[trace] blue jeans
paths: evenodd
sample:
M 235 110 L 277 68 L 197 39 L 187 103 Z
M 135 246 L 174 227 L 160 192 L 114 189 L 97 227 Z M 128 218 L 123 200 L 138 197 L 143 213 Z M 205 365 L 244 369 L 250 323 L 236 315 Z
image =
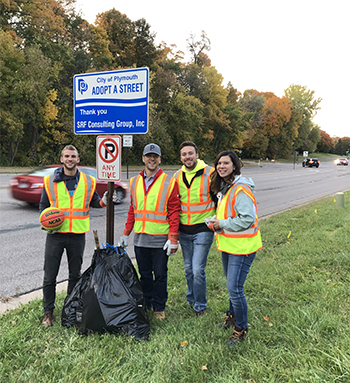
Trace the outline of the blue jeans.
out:
M 138 267 L 140 274 L 140 282 L 144 295 L 146 307 L 155 311 L 164 311 L 168 296 L 167 289 L 167 275 L 168 267 L 167 269 L 168 258 L 166 251 L 161 248 L 149 248 L 134 246 L 134 249 Z
M 195 311 L 200 311 L 206 308 L 207 304 L 206 291 L 206 274 L 205 269 L 208 255 L 213 241 L 214 233 L 212 232 L 202 232 L 194 234 L 188 234 L 180 232 L 179 242 L 180 241 L 184 262 L 185 274 L 188 288 L 186 296 L 190 306 L 194 305 L 193 307 Z
M 227 281 L 227 286 L 230 302 L 229 313 L 234 313 L 236 320 L 236 325 L 240 327 L 242 330 L 248 328 L 248 310 L 247 303 L 244 292 L 244 284 L 252 263 L 257 252 L 246 255 L 238 255 L 222 252 L 222 260 L 223 268 Z

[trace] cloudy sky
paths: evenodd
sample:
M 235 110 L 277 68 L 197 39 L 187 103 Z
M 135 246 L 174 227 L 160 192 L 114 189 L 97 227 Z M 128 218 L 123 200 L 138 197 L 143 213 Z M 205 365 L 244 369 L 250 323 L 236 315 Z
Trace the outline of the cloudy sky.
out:
M 314 122 L 332 136 L 350 136 L 350 124 L 348 116 L 350 83 L 349 46 L 350 37 L 349 0 L 295 0 L 291 1 L 277 0 L 227 0 L 210 2 L 195 0 L 179 0 L 167 3 L 163 0 L 131 0 L 127 1 L 109 0 L 77 0 L 76 8 L 88 22 L 94 23 L 97 14 L 114 8 L 124 14 L 133 21 L 144 18 L 151 27 L 151 31 L 156 33 L 156 43 L 163 41 L 168 45 L 175 44 L 179 50 L 186 52 L 187 40 L 192 33 L 200 40 L 201 31 L 205 31 L 211 42 L 211 49 L 208 53 L 212 63 L 223 76 L 225 87 L 229 81 L 242 93 L 247 89 L 255 89 L 262 92 L 272 92 L 281 98 L 284 94 L 284 90 L 292 84 L 306 86 L 308 90 L 315 90 L 314 98 L 322 98 L 321 109 L 314 118 Z

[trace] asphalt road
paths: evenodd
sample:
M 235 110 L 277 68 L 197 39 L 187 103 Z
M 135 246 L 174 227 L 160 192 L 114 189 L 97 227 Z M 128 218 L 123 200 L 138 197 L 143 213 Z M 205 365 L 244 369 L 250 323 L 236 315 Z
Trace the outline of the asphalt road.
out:
M 7 187 L 9 180 L 14 176 L 10 174 L 0 174 L 0 241 L 1 245 L 0 256 L 0 297 L 10 297 L 41 289 L 43 276 L 43 257 L 46 233 L 40 229 L 38 209 L 12 198 Z M 299 206 L 330 195 L 350 190 L 350 166 L 337 166 L 331 161 L 324 161 L 319 168 L 302 168 L 300 164 L 284 164 L 270 162 L 243 168 L 242 172 L 243 176 L 252 178 L 256 185 L 255 195 L 258 203 L 258 214 L 261 219 L 282 211 Z M 91 231 L 87 233 L 83 269 L 84 271 L 90 264 L 95 247 L 92 230 L 97 230 L 101 244 L 106 242 L 106 209 L 91 209 Z M 129 198 L 123 204 L 115 206 L 114 234 L 114 244 L 117 244 L 119 238 L 122 233 L 127 216 Z M 67 266 L 66 257 L 63 255 L 58 281 L 67 279 Z M 134 258 L 133 247 L 129 245 L 128 252 L 130 257 Z M 135 172 L 129 172 L 129 179 L 133 176 Z M 132 234 L 128 243 L 132 245 Z M 126 178 L 126 173 L 121 176 Z

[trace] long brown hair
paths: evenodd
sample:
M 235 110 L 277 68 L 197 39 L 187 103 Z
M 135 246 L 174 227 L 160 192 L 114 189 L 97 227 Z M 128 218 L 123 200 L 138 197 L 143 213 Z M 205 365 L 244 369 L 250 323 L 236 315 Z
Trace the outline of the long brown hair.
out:
M 237 155 L 237 154 L 232 151 L 228 150 L 219 153 L 216 158 L 214 163 L 214 167 L 215 169 L 211 176 L 211 189 L 216 195 L 220 190 L 220 188 L 223 181 L 223 178 L 218 174 L 217 170 L 217 166 L 219 161 L 221 157 L 225 156 L 229 156 L 234 165 L 235 168 L 231 174 L 230 180 L 233 181 L 235 175 L 240 175 L 241 173 L 241 169 L 243 166 L 243 164 Z

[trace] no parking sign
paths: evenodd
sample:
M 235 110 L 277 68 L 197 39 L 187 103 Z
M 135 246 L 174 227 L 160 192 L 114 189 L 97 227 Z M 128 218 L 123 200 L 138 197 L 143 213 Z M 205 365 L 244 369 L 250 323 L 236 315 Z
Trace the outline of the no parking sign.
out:
M 97 148 L 96 162 L 97 166 L 97 179 L 104 181 L 110 181 L 112 182 L 120 180 L 121 168 L 121 136 L 98 136 L 96 148 Z

